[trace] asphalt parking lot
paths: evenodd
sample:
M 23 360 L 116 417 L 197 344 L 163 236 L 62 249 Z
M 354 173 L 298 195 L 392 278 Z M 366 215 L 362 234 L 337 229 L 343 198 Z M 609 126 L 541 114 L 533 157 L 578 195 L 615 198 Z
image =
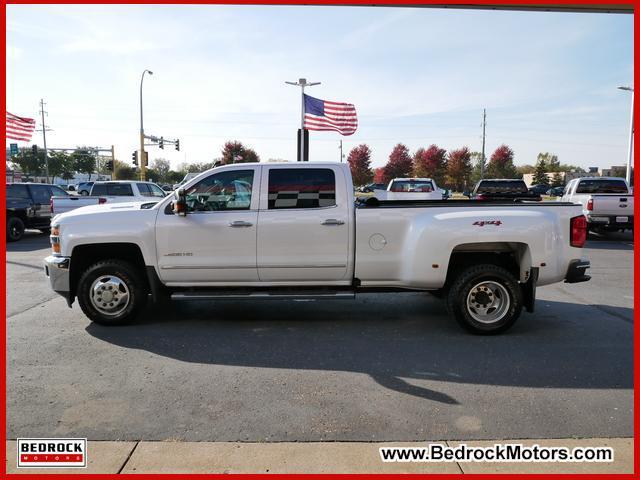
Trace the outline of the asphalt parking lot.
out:
M 633 435 L 633 238 L 629 234 L 590 240 L 585 253 L 592 261 L 592 281 L 585 284 L 560 284 L 538 289 L 537 312 L 524 313 L 512 331 L 497 337 L 469 336 L 447 317 L 443 303 L 427 294 L 361 295 L 356 301 L 336 300 L 323 302 L 258 301 L 176 302 L 169 308 L 150 307 L 137 325 L 109 328 L 91 324 L 76 305 L 69 310 L 64 300 L 49 290 L 41 265 L 49 250 L 46 236 L 30 232 L 24 240 L 7 246 L 7 369 L 8 437 L 86 437 L 93 440 L 274 441 L 361 441 L 600 437 L 629 437 Z

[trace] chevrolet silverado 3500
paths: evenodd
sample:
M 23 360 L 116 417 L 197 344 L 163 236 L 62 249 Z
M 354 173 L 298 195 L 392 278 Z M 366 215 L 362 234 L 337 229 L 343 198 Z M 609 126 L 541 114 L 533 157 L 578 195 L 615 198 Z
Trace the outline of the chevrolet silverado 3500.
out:
M 228 297 L 314 299 L 351 297 L 360 292 L 424 291 L 445 298 L 449 312 L 460 324 L 475 333 L 496 333 L 506 330 L 515 322 L 523 308 L 533 312 L 537 286 L 561 282 L 587 282 L 589 262 L 581 256 L 586 236 L 586 221 L 581 206 L 568 203 L 505 203 L 458 201 L 382 201 L 371 199 L 356 203 L 349 167 L 345 164 L 315 162 L 291 164 L 238 164 L 223 166 L 204 172 L 158 203 L 138 203 L 86 207 L 56 216 L 52 222 L 51 239 L 53 254 L 45 259 L 45 270 L 53 290 L 64 296 L 70 307 L 77 296 L 82 311 L 93 321 L 110 326 L 132 321 L 148 300 L 175 298 L 215 299 Z

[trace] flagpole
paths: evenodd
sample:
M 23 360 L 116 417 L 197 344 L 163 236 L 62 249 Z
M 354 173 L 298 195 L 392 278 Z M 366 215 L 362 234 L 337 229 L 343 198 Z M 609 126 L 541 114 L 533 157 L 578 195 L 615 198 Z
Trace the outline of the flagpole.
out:
M 303 163 L 305 161 L 304 157 L 305 145 L 304 124 L 305 108 L 304 91 L 306 83 L 306 79 L 300 79 L 301 91 L 301 116 L 300 139 L 300 155 L 299 157 Z
M 297 82 L 293 82 L 285 81 L 286 84 L 297 86 L 301 86 L 301 115 L 300 138 L 300 148 L 299 155 L 300 161 L 305 161 L 304 155 L 305 149 L 305 143 L 304 139 L 305 135 L 304 122 L 305 118 L 305 103 L 304 92 L 305 86 L 313 86 L 318 85 L 322 82 L 312 82 L 308 83 L 306 78 L 300 78 Z

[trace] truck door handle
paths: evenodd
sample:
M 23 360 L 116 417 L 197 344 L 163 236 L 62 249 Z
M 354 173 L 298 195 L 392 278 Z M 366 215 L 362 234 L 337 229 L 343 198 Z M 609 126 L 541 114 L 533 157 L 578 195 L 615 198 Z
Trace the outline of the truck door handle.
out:
M 346 222 L 336 219 L 327 219 L 320 224 L 322 225 L 328 226 L 333 225 L 342 225 Z
M 233 221 L 229 223 L 230 228 L 231 227 L 251 227 L 253 224 L 251 222 L 241 221 Z

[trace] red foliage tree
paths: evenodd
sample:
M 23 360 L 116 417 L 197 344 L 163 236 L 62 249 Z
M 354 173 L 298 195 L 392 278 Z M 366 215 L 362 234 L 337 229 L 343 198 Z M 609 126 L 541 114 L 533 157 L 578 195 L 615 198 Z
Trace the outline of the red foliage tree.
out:
M 354 185 L 359 186 L 370 183 L 374 176 L 374 173 L 370 166 L 371 152 L 370 148 L 365 144 L 361 144 L 351 150 L 347 159 L 352 175 Z
M 404 145 L 399 143 L 395 146 L 390 155 L 388 163 L 384 167 L 383 173 L 384 181 L 383 183 L 387 183 L 394 178 L 410 177 L 413 170 L 413 164 L 408 148 Z
M 226 141 L 222 150 L 222 156 L 221 160 L 222 164 L 240 163 L 259 162 L 259 157 L 253 149 L 246 147 L 239 141 Z
M 447 180 L 450 186 L 456 191 L 461 191 L 468 187 L 469 180 L 472 168 L 471 161 L 471 156 L 468 147 L 464 147 L 450 152 L 449 153 L 447 164 Z
M 382 184 L 383 183 L 387 183 L 389 182 L 385 182 L 384 171 L 384 167 L 379 167 L 374 170 L 374 175 L 373 182 L 376 183 Z
M 435 145 L 431 145 L 428 149 L 421 148 L 416 151 L 413 158 L 413 172 L 416 177 L 426 177 L 435 179 L 437 185 L 444 183 L 446 172 L 446 150 L 442 149 Z
M 505 144 L 503 144 L 496 149 L 491 156 L 487 168 L 487 178 L 519 178 L 516 167 L 513 162 L 514 154 L 513 150 Z

